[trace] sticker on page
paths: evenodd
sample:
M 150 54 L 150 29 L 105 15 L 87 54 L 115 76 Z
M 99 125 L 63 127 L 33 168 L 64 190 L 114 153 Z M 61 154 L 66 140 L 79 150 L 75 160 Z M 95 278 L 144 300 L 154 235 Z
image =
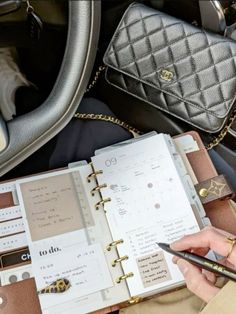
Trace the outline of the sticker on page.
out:
M 70 288 L 62 293 L 53 293 L 41 294 L 39 295 L 41 307 L 43 309 L 81 297 L 107 288 L 112 286 L 113 284 L 102 249 L 99 243 L 94 245 L 80 246 L 73 246 L 61 252 L 54 253 L 49 257 L 34 259 L 32 259 L 32 266 L 36 281 L 37 289 L 40 290 L 61 278 L 68 280 L 70 284 Z

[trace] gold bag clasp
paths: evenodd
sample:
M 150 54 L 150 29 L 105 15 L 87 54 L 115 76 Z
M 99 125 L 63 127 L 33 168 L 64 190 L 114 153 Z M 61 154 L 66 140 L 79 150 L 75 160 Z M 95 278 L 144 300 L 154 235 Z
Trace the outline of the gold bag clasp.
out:
M 173 72 L 169 71 L 170 70 L 163 69 L 162 71 L 161 69 L 160 75 L 161 79 L 162 79 L 169 82 L 170 81 L 172 81 L 174 76 Z

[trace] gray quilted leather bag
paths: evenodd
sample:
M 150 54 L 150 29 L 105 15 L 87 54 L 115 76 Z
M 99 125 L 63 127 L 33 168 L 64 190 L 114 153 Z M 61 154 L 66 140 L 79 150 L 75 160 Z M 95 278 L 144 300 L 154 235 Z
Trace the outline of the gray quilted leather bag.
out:
M 234 109 L 236 92 L 236 42 L 224 37 L 204 31 L 187 23 L 141 4 L 134 3 L 127 9 L 118 27 L 104 56 L 104 62 L 107 67 L 106 72 L 106 78 L 108 82 L 128 93 L 143 100 L 153 106 L 185 121 L 202 130 L 213 133 L 221 130 Z

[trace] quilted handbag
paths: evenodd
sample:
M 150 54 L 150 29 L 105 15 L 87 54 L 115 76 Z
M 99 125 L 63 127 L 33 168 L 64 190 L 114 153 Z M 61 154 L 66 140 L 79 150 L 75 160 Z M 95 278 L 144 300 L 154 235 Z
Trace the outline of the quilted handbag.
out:
M 106 66 L 106 79 L 109 83 L 126 92 L 148 103 L 153 106 L 185 121 L 195 127 L 210 133 L 222 131 L 229 119 L 231 124 L 235 116 L 236 78 L 236 42 L 222 36 L 210 33 L 180 20 L 141 4 L 133 3 L 126 11 L 110 43 L 104 56 L 104 62 Z

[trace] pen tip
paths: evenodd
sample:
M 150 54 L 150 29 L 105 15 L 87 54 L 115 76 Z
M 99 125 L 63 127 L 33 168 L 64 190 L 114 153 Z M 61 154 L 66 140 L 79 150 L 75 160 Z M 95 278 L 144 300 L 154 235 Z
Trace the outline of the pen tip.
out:
M 160 242 L 156 242 L 157 245 L 162 249 L 166 251 L 168 251 L 170 249 L 169 244 Z
M 157 245 L 162 248 L 163 246 L 164 248 L 167 244 L 160 242 L 156 242 Z

